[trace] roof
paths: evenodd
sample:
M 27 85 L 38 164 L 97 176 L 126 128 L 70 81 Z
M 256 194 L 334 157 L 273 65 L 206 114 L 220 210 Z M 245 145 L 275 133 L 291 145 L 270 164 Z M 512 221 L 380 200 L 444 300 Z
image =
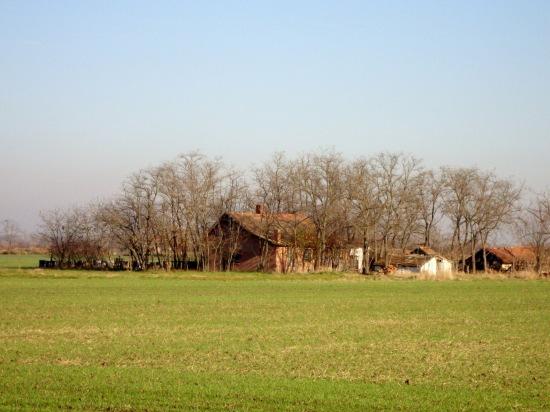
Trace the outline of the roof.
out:
M 515 246 L 513 247 L 498 247 L 486 248 L 486 253 L 489 254 L 490 253 L 494 255 L 505 264 L 511 264 L 519 262 L 534 262 L 536 258 L 536 255 L 531 247 L 521 246 Z M 482 254 L 482 248 L 477 252 Z
M 430 256 L 418 254 L 412 254 L 406 251 L 399 249 L 388 250 L 388 263 L 393 266 L 400 267 L 420 267 L 425 263 L 433 258 L 433 256 Z M 380 260 L 375 263 L 381 266 L 385 266 L 385 262 L 382 260 Z
M 434 254 L 425 254 L 415 253 L 418 248 L 417 248 L 412 251 L 397 249 L 391 249 L 388 251 L 389 255 L 389 265 L 400 267 L 420 267 L 424 264 L 432 259 L 445 260 L 449 260 L 444 257 L 434 252 Z M 383 261 L 377 261 L 376 264 L 381 266 L 385 266 Z
M 277 213 L 271 214 L 267 213 L 245 212 L 231 212 L 225 214 L 247 231 L 258 237 L 268 240 L 272 244 L 284 246 L 292 243 L 297 239 L 305 240 L 307 241 L 314 232 L 314 227 L 311 219 L 304 214 L 300 213 Z
M 411 250 L 411 254 L 417 254 L 422 255 L 435 256 L 439 255 L 435 250 L 428 246 L 422 245 L 418 245 L 412 252 Z
M 391 256 L 389 260 L 390 264 L 395 266 L 402 267 L 419 267 L 421 266 L 433 258 L 433 256 L 422 255 L 416 254 L 402 254 L 404 255 Z

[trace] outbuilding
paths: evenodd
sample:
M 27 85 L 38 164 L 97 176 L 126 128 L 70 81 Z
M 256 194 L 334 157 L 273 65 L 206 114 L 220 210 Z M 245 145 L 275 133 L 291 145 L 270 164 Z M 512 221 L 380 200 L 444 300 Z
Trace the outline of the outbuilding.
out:
M 476 252 L 473 260 L 471 256 L 465 260 L 465 270 L 472 273 L 474 264 L 477 271 L 490 270 L 503 272 L 525 270 L 532 268 L 535 264 L 536 258 L 533 248 L 522 246 L 514 246 L 512 247 L 494 247 L 486 248 L 485 252 L 487 267 L 484 267 L 484 256 L 482 247 Z
M 426 275 L 431 277 L 444 276 L 450 274 L 453 270 L 453 262 L 438 254 L 433 249 L 425 247 L 418 247 L 411 252 L 391 251 L 387 259 L 388 263 L 386 264 L 379 263 L 375 265 L 378 269 L 388 273 L 399 273 L 403 274 L 410 273 L 417 273 Z

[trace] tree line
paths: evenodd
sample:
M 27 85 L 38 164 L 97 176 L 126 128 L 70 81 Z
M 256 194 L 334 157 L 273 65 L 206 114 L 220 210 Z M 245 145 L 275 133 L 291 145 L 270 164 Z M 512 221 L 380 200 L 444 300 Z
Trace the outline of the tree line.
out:
M 7 218 L 0 220 L 0 253 L 5 254 L 17 254 L 23 252 L 38 252 L 42 251 L 38 240 L 34 235 L 23 230 L 15 220 Z
M 523 187 L 511 179 L 497 176 L 494 172 L 471 168 L 444 167 L 434 170 L 426 168 L 419 159 L 403 153 L 381 153 L 368 157 L 348 159 L 337 151 L 315 151 L 294 156 L 274 152 L 270 159 L 248 171 L 238 170 L 217 159 L 195 152 L 183 154 L 171 161 L 134 173 L 123 182 L 120 192 L 114 198 L 82 207 L 42 211 L 41 237 L 48 244 L 51 255 L 63 268 L 78 265 L 91 267 L 100 262 L 112 262 L 118 255 L 128 255 L 135 270 L 153 267 L 210 269 L 213 252 L 224 243 L 212 236 L 212 229 L 223 213 L 253 209 L 256 204 L 261 204 L 266 212 L 266 230 L 270 230 L 270 217 L 282 212 L 298 212 L 308 218 L 314 228 L 313 239 L 309 239 L 318 268 L 330 262 L 332 251 L 352 240 L 364 246 L 366 269 L 375 260 L 389 264 L 393 250 L 403 250 L 415 244 L 431 246 L 458 262 L 458 270 L 464 270 L 464 260 L 480 248 L 484 250 L 506 230 L 513 228 L 518 241 L 533 246 L 537 254 L 537 270 L 541 270 L 544 254 L 550 241 L 550 197 L 547 192 L 527 201 Z M 297 237 L 295 247 L 302 246 Z

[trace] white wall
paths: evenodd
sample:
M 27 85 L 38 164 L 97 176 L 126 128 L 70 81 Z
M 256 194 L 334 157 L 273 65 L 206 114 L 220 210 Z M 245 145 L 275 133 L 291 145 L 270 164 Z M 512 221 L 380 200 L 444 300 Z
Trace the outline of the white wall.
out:
M 444 258 L 432 257 L 431 259 L 424 263 L 421 267 L 420 271 L 431 276 L 435 276 L 449 273 L 452 271 L 452 262 L 451 262 Z

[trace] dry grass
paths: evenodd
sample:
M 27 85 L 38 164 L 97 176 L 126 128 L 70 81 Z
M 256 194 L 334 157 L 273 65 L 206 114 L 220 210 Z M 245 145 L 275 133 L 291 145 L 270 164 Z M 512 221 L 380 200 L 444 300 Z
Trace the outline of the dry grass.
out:
M 460 272 L 452 272 L 441 274 L 434 276 L 423 273 L 404 272 L 400 273 L 393 273 L 382 276 L 384 278 L 396 280 L 430 280 L 435 281 L 458 280 L 511 280 L 515 279 L 532 280 L 543 280 L 549 278 L 532 271 L 519 271 L 515 272 L 480 272 L 475 274 Z

